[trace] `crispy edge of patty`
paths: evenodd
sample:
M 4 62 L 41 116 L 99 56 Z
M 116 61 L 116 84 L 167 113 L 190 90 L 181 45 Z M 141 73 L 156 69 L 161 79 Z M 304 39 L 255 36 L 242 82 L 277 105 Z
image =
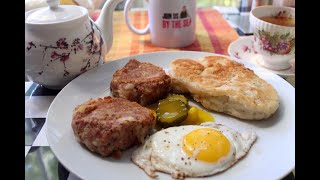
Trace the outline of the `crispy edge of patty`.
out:
M 99 154 L 103 156 L 108 156 L 115 152 L 124 150 L 136 144 L 143 143 L 145 138 L 151 131 L 155 121 L 152 111 L 134 102 L 119 98 L 114 98 L 110 97 L 100 98 L 93 100 L 92 99 L 78 106 L 74 109 L 72 123 L 72 129 L 77 140 L 91 151 Z M 110 108 L 119 109 L 117 113 L 121 116 L 117 116 L 111 113 L 104 119 L 93 119 L 89 116 L 95 111 L 100 108 L 101 105 L 108 105 L 102 108 Z M 125 111 L 131 113 L 135 112 L 132 117 L 124 112 L 122 113 L 118 105 L 127 105 L 130 111 Z M 144 114 L 137 114 L 140 110 Z
M 171 88 L 170 83 L 171 85 L 171 78 L 165 72 L 162 68 L 157 66 L 150 63 L 145 63 L 147 62 L 142 63 L 135 59 L 130 59 L 128 63 L 121 69 L 116 71 L 113 75 L 113 78 L 111 82 L 110 89 L 114 97 L 119 97 L 127 99 L 131 101 L 135 101 L 142 105 L 147 105 L 152 103 L 160 99 L 165 97 L 169 92 Z M 147 70 L 152 70 L 156 76 L 150 77 L 150 76 L 145 77 L 141 76 L 138 78 L 128 78 L 128 74 L 136 72 L 140 74 Z M 149 75 L 150 72 L 146 73 Z

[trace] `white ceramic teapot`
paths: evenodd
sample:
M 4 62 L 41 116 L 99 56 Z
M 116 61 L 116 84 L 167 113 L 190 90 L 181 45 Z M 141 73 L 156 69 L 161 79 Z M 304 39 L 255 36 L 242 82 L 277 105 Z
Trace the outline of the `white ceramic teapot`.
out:
M 112 14 L 117 4 L 124 0 L 107 0 L 102 9 L 99 17 L 94 23 L 91 19 L 86 8 L 80 6 L 66 5 L 59 5 L 59 0 L 46 0 L 49 6 L 32 10 L 25 13 L 25 71 L 29 80 L 51 89 L 61 89 L 74 78 L 84 72 L 103 63 L 104 56 L 111 49 L 113 38 Z

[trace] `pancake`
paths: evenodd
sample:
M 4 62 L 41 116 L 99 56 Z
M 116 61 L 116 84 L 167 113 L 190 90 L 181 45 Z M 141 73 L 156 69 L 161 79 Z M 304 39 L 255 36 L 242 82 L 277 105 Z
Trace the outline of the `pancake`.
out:
M 172 82 L 172 90 L 176 93 L 190 93 L 194 100 L 202 104 L 205 108 L 230 115 L 241 119 L 252 120 L 259 120 L 268 118 L 276 111 L 279 105 L 279 98 L 275 89 L 268 83 L 264 80 L 260 78 L 251 70 L 247 68 L 242 64 L 221 56 L 207 56 L 197 60 L 187 59 L 178 59 L 171 62 L 169 68 L 169 72 Z

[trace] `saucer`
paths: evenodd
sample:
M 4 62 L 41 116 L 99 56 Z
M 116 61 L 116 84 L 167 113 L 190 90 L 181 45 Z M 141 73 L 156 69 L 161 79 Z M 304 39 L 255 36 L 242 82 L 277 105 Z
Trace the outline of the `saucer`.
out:
M 273 70 L 268 68 L 263 65 L 262 55 L 258 53 L 254 50 L 253 43 L 253 36 L 244 36 L 246 37 L 241 37 L 235 41 L 230 44 L 228 48 L 228 52 L 231 57 L 234 57 L 243 61 L 249 62 L 259 66 L 265 69 L 282 77 L 287 78 L 285 77 L 295 76 L 295 58 L 291 59 L 290 61 L 291 67 L 287 69 L 283 70 Z

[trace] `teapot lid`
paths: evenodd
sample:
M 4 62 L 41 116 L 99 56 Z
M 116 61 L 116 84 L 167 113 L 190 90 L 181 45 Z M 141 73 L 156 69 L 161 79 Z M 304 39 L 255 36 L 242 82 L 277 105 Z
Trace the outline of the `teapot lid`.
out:
M 58 0 L 47 0 L 49 7 L 41 8 L 37 10 L 36 10 L 27 17 L 25 21 L 28 23 L 41 24 L 46 24 L 63 22 L 71 20 L 76 19 L 85 15 L 88 14 L 87 9 L 84 8 L 79 6 L 71 5 L 59 5 L 60 1 Z

